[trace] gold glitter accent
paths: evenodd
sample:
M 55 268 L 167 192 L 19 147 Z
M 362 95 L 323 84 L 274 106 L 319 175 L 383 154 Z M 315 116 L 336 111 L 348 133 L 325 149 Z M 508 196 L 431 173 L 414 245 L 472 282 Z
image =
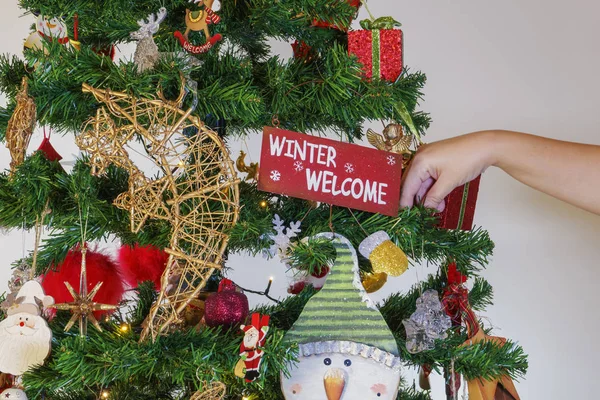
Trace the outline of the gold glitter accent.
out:
M 384 286 L 387 281 L 387 273 L 383 272 L 376 273 L 366 273 L 362 278 L 362 284 L 364 288 L 367 293 L 373 293 L 379 290 Z
M 406 254 L 397 246 L 389 240 L 386 240 L 376 247 L 371 253 L 369 259 L 371 262 L 374 272 L 384 272 L 392 276 L 398 276 L 404 273 L 408 268 L 408 260 Z

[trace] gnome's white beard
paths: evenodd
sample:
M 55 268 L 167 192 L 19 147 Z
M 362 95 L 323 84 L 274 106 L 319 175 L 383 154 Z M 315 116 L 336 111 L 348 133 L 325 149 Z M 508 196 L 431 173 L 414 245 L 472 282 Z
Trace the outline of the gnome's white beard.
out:
M 0 322 L 0 372 L 7 373 L 13 375 L 21 375 L 32 367 L 43 364 L 50 351 L 51 341 L 51 332 L 45 320 L 41 317 L 28 314 L 20 313 L 7 317 L 4 321 Z M 28 319 L 24 326 L 20 326 L 19 322 L 23 320 Z

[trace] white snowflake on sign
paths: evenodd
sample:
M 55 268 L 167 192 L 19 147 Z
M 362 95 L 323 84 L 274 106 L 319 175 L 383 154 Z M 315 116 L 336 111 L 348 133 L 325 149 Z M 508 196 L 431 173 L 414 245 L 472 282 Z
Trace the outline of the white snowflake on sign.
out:
M 346 163 L 345 166 L 345 171 L 348 173 L 352 173 L 354 172 L 354 168 L 353 164 L 349 163 Z
M 391 166 L 395 165 L 396 164 L 396 160 L 395 157 L 390 155 L 390 156 L 387 157 L 387 164 Z
M 294 169 L 298 172 L 302 171 L 304 168 L 303 163 L 300 161 L 296 161 L 294 164 Z
M 272 170 L 270 174 L 270 178 L 274 181 L 279 181 L 281 178 L 281 174 L 280 172 L 276 170 Z
M 271 258 L 279 255 L 281 261 L 287 264 L 289 260 L 288 255 L 289 248 L 291 247 L 291 239 L 297 236 L 301 231 L 300 226 L 302 221 L 293 222 L 286 228 L 284 220 L 280 218 L 278 214 L 275 214 L 272 221 L 273 225 L 273 230 L 277 233 L 266 235 L 274 242 L 270 248 L 263 251 L 263 256 L 266 258 Z

